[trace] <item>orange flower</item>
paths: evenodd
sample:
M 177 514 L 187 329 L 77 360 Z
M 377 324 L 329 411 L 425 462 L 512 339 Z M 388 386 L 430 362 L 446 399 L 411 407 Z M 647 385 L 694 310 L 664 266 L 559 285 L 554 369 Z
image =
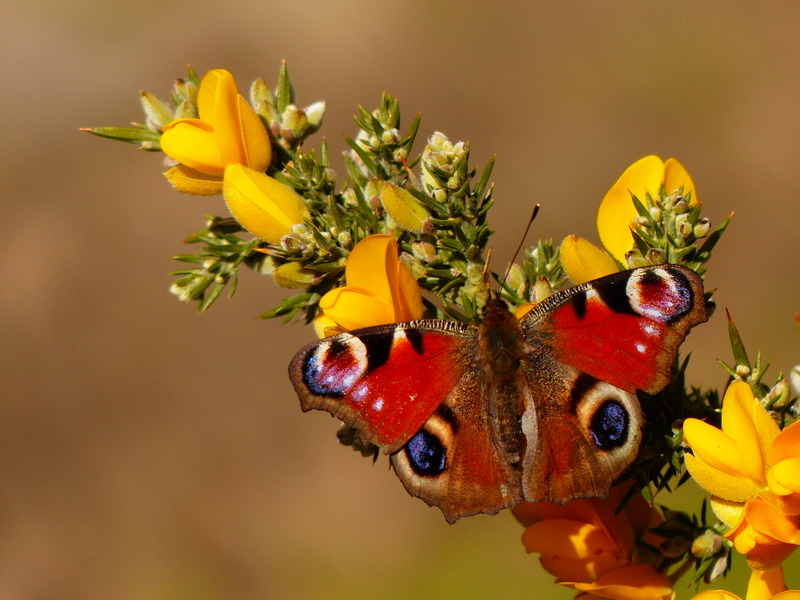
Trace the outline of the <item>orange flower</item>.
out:
M 787 590 L 784 579 L 783 569 L 781 565 L 777 565 L 767 570 L 753 570 L 749 581 L 745 600 L 800 600 L 800 591 L 792 590 Z M 724 590 L 708 590 L 694 596 L 691 600 L 742 600 L 740 596 Z
M 764 570 L 781 562 L 800 544 L 800 422 L 781 430 L 756 398 L 747 382 L 737 381 L 729 386 L 723 401 L 721 430 L 696 419 L 687 419 L 684 425 L 684 439 L 694 454 L 685 455 L 685 463 L 694 480 L 712 494 L 711 505 L 718 518 L 731 528 L 727 534 L 739 553 L 745 554 L 752 568 Z
M 563 505 L 546 502 L 521 504 L 511 509 L 526 529 L 521 538 L 527 551 L 541 553 L 540 562 L 546 570 L 556 576 L 558 583 L 600 597 L 624 600 L 631 599 L 658 600 L 671 598 L 673 594 L 670 579 L 648 564 L 632 562 L 636 539 L 643 539 L 657 516 L 641 495 L 636 495 L 619 513 L 615 512 L 628 487 L 615 487 L 608 499 L 578 499 Z
M 207 73 L 201 81 L 197 98 L 199 118 L 184 118 L 175 120 L 165 126 L 161 138 L 162 151 L 181 164 L 167 171 L 166 176 L 180 192 L 198 195 L 211 195 L 221 193 L 223 176 L 226 166 L 235 164 L 244 165 L 258 171 L 266 171 L 271 159 L 271 148 L 268 134 L 260 118 L 246 100 L 241 96 L 231 73 L 223 69 L 215 69 Z
M 420 290 L 411 272 L 398 258 L 397 243 L 392 236 L 382 234 L 370 236 L 360 241 L 351 252 L 345 267 L 345 277 L 347 285 L 330 291 L 321 298 L 319 305 L 321 313 L 314 321 L 315 330 L 320 338 L 359 328 L 420 319 L 424 313 Z

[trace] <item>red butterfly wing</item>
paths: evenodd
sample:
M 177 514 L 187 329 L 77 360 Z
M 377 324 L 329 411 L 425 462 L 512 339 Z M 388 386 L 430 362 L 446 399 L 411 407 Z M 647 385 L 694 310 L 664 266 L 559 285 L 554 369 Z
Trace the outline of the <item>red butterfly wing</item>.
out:
M 563 362 L 598 379 L 630 392 L 640 389 L 652 393 L 658 392 L 669 382 L 671 366 L 677 354 L 678 348 L 691 327 L 708 319 L 701 279 L 692 270 L 672 265 L 664 265 L 657 267 L 645 267 L 611 275 L 564 291 L 547 299 L 523 318 L 523 332 L 534 327 L 540 331 L 529 335 L 547 335 L 557 358 Z
M 388 452 L 396 452 L 417 432 L 449 395 L 463 375 L 475 346 L 475 328 L 452 321 L 431 320 L 369 328 L 341 334 L 312 343 L 297 354 L 290 365 L 290 377 L 300 397 L 303 410 L 317 409 L 326 410 L 361 432 L 363 440 L 382 447 Z

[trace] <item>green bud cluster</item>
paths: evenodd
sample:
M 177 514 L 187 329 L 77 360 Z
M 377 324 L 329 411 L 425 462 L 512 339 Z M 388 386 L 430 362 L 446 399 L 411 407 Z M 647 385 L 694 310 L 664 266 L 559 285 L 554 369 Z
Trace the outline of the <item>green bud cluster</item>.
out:
M 140 102 L 145 115 L 145 124 L 134 123 L 132 127 L 100 127 L 86 128 L 82 130 L 100 137 L 136 144 L 142 149 L 150 151 L 160 151 L 161 129 L 173 120 L 181 118 L 197 118 L 197 94 L 199 83 L 199 77 L 190 65 L 188 69 L 188 78 L 176 80 L 169 102 L 161 99 L 147 91 L 141 91 L 140 96 Z
M 265 81 L 260 78 L 254 81 L 250 89 L 250 101 L 267 128 L 273 146 L 282 149 L 290 154 L 298 149 L 304 141 L 321 127 L 326 109 L 326 103 L 322 100 L 300 109 L 295 103 L 295 93 L 289 78 L 288 68 L 285 63 L 281 66 L 275 90 L 271 91 Z
M 561 265 L 559 247 L 554 244 L 552 240 L 538 240 L 536 246 L 524 250 L 521 265 L 514 263 L 510 268 L 505 281 L 504 290 L 506 297 L 512 304 L 517 305 L 530 302 L 534 303 L 541 302 L 566 283 L 567 277 Z
M 669 263 L 685 265 L 702 275 L 706 272 L 705 264 L 710 258 L 711 252 L 730 222 L 730 216 L 712 231 L 709 219 L 701 216 L 702 203 L 692 203 L 690 195 L 683 195 L 682 190 L 668 191 L 662 186 L 656 199 L 647 194 L 644 200 L 634 196 L 633 201 L 639 215 L 633 226 L 635 248 L 627 253 L 626 258 L 629 267 Z

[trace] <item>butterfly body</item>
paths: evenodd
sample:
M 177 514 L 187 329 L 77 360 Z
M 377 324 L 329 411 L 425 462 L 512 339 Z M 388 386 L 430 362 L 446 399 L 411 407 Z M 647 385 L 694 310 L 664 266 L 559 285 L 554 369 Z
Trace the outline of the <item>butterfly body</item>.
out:
M 677 266 L 645 267 L 612 275 L 554 294 L 518 320 L 496 293 L 489 296 L 481 324 L 476 326 L 449 320 L 423 320 L 356 330 L 314 342 L 299 352 L 290 365 L 290 375 L 304 410 L 324 409 L 358 430 L 363 440 L 380 446 L 391 458 L 391 464 L 409 493 L 441 509 L 448 521 L 476 513 L 493 513 L 520 502 L 545 500 L 565 502 L 573 498 L 603 496 L 637 456 L 644 421 L 635 390 L 656 393 L 669 382 L 671 364 L 690 327 L 707 319 L 702 283 L 694 272 Z

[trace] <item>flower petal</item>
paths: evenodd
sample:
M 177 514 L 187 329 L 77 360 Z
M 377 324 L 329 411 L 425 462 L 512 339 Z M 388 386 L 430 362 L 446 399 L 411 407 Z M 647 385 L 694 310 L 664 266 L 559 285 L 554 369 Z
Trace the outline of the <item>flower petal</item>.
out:
M 398 253 L 396 240 L 390 235 L 380 234 L 370 236 L 360 241 L 351 252 L 347 260 L 345 277 L 347 285 L 369 290 L 372 295 L 390 301 L 393 297 L 392 289 L 396 286 Z
M 613 571 L 601 577 L 593 583 L 563 583 L 578 590 L 590 592 L 596 596 L 617 600 L 667 600 L 674 597 L 671 579 L 651 566 L 643 563 L 634 563 Z
M 160 140 L 161 149 L 166 155 L 189 168 L 200 171 L 209 175 L 221 177 L 223 175 L 225 166 L 211 125 L 199 119 L 179 119 L 165 126 Z
M 574 559 L 551 555 L 542 555 L 539 560 L 543 568 L 549 573 L 555 576 L 559 581 L 582 582 L 589 582 L 597 580 L 602 575 L 626 565 L 629 559 L 618 559 L 606 553 L 602 553 L 593 559 Z
M 561 242 L 560 253 L 563 268 L 571 280 L 577 285 L 620 271 L 617 263 L 605 252 L 590 242 L 576 235 L 570 235 Z
M 776 436 L 771 452 L 772 465 L 784 460 L 800 456 L 800 420 L 787 427 Z
M 745 507 L 745 518 L 752 527 L 760 533 L 781 542 L 797 545 L 800 544 L 800 525 L 797 518 L 788 516 L 778 511 L 761 499 L 756 498 L 748 501 Z
M 781 563 L 797 549 L 797 546 L 792 544 L 777 543 L 775 544 L 763 544 L 757 545 L 746 554 L 748 565 L 753 569 L 765 570 Z
M 742 600 L 740 596 L 726 590 L 706 590 L 693 596 L 691 600 Z
M 742 503 L 758 494 L 759 488 L 747 478 L 724 471 L 718 468 L 701 458 L 687 453 L 684 458 L 687 469 L 698 484 L 710 493 L 730 502 Z
M 728 388 L 723 399 L 722 412 L 722 430 L 735 441 L 738 448 L 738 462 L 742 470 L 758 485 L 766 486 L 765 450 L 771 447 L 780 430 L 764 408 L 755 398 L 748 383 L 741 381 L 735 381 Z
M 201 81 L 198 93 L 198 109 L 200 119 L 208 122 L 212 127 L 223 165 L 236 164 L 247 164 L 247 160 L 241 126 L 239 111 L 238 88 L 231 73 L 223 69 L 215 69 L 207 73 Z
M 320 299 L 320 307 L 325 315 L 346 331 L 358 328 L 386 324 L 394 322 L 394 311 L 391 303 L 379 298 L 367 290 L 351 286 L 346 286 L 331 290 Z
M 197 98 L 199 119 L 177 119 L 164 127 L 161 142 L 162 150 L 169 156 L 186 166 L 211 175 L 222 176 L 227 165 L 242 164 L 258 171 L 266 171 L 271 159 L 271 147 L 268 134 L 259 116 L 239 93 L 233 76 L 225 69 L 215 69 L 207 73 L 201 81 Z
M 744 502 L 735 502 L 726 500 L 717 496 L 712 496 L 710 503 L 712 510 L 719 520 L 728 526 L 735 529 L 742 523 L 744 516 Z
M 261 172 L 239 164 L 231 164 L 225 170 L 223 191 L 229 210 L 241 225 L 260 238 L 274 244 L 279 243 L 282 237 L 290 233 L 292 225 L 301 224 L 309 215 L 302 198 L 287 186 Z
M 397 261 L 396 291 L 393 295 L 393 302 L 395 309 L 395 322 L 402 322 L 415 320 L 423 318 L 424 308 L 420 288 L 410 269 L 403 262 Z
M 685 420 L 683 428 L 684 438 L 694 453 L 695 457 L 717 470 L 734 477 L 745 477 L 749 474 L 745 472 L 740 455 L 739 447 L 735 440 L 721 430 L 697 419 L 691 418 Z
M 698 201 L 695 186 L 688 172 L 681 163 L 674 158 L 670 158 L 665 161 L 664 168 L 664 182 L 666 193 L 671 194 L 675 191 L 681 189 L 684 196 L 690 196 L 690 204 L 696 204 Z
M 756 569 L 751 572 L 746 595 L 747 600 L 769 600 L 779 593 L 786 590 L 783 570 L 782 566 L 779 564 L 769 569 L 763 570 Z
M 319 313 L 312 323 L 316 334 L 319 338 L 323 338 L 345 332 L 344 328 L 331 318 L 323 313 Z
M 779 495 L 783 496 L 787 496 L 793 493 L 800 493 L 800 457 L 783 460 L 778 463 L 771 468 L 768 474 L 768 479 L 770 490 Z
M 664 178 L 664 163 L 659 157 L 650 155 L 641 159 L 627 168 L 606 194 L 598 210 L 597 221 L 598 232 L 603 245 L 621 264 L 625 265 L 625 253 L 633 247 L 633 240 L 630 229 L 631 223 L 637 218 L 638 214 L 630 196 L 635 195 L 640 201 L 645 202 L 647 192 L 654 198 L 659 190 Z
M 242 96 L 238 94 L 238 112 L 241 141 L 245 159 L 245 164 L 256 171 L 266 171 L 270 164 L 272 156 L 271 143 L 266 129 L 261 119 L 251 106 Z
M 206 196 L 220 194 L 223 190 L 223 184 L 222 179 L 218 176 L 209 175 L 182 165 L 176 165 L 163 174 L 178 191 L 189 194 Z
M 567 519 L 546 519 L 533 524 L 527 527 L 522 537 L 523 544 L 528 552 L 534 552 L 546 555 L 553 555 L 575 559 L 584 559 L 593 557 L 596 553 L 600 553 L 608 544 L 609 540 L 599 528 L 591 524 Z

